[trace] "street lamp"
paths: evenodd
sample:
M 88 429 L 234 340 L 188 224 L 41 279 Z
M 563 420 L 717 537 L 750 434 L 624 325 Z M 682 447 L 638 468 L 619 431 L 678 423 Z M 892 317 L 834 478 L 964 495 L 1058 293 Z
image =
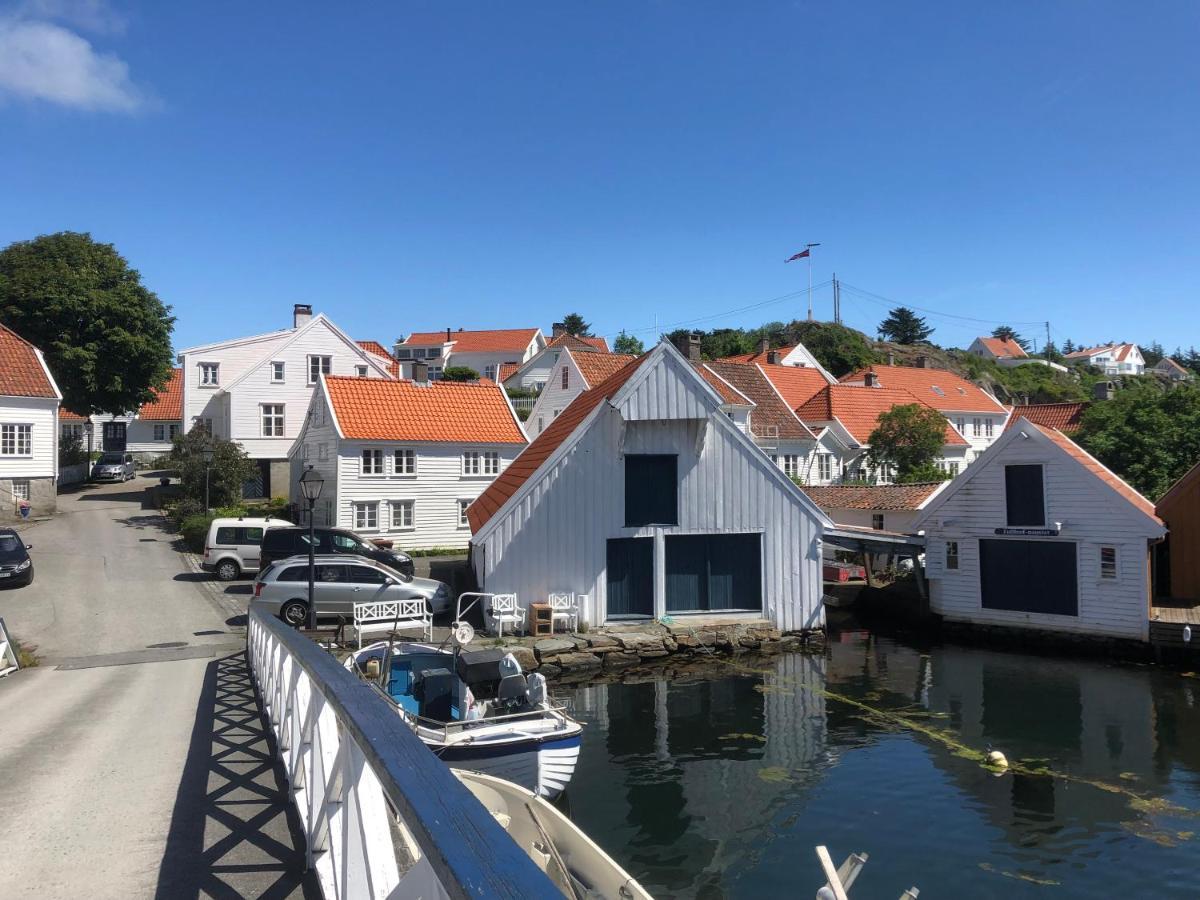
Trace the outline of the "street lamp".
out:
M 201 452 L 205 467 L 205 505 L 206 513 L 210 508 L 209 485 L 209 474 L 214 455 L 214 450 L 211 445 L 204 447 Z
M 308 504 L 309 531 L 308 540 L 308 629 L 316 629 L 316 620 L 314 591 L 315 573 L 315 563 L 314 508 L 323 488 L 324 480 L 310 464 L 300 477 L 299 482 L 301 491 Z

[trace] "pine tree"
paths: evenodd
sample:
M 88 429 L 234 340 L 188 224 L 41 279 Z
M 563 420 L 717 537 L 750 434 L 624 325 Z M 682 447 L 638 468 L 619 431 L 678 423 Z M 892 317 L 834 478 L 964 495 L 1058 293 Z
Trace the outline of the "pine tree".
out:
M 1022 338 L 1012 327 L 1005 325 L 1001 325 L 992 331 L 992 337 L 1003 340 L 1011 341 L 1019 345 L 1023 350 L 1028 351 L 1030 347 L 1030 342 L 1026 339 Z
M 930 335 L 934 332 L 933 328 L 927 326 L 925 319 L 916 315 L 914 311 L 905 307 L 898 307 L 890 310 L 889 315 L 879 326 L 879 332 L 885 339 L 901 344 L 908 345 L 926 341 Z

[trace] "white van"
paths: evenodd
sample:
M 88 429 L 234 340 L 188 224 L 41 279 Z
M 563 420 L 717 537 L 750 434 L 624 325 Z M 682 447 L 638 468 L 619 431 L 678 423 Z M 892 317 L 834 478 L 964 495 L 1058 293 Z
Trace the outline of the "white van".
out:
M 291 521 L 275 518 L 263 518 L 244 517 L 240 518 L 218 518 L 213 520 L 206 540 L 201 566 L 206 571 L 214 572 L 221 581 L 231 581 L 245 574 L 252 574 L 258 571 L 261 541 L 266 530 L 292 526 Z

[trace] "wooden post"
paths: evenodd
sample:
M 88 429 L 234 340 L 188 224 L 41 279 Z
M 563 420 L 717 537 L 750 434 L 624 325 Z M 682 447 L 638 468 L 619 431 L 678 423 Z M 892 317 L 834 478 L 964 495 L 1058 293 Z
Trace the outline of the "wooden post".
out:
M 867 583 L 869 588 L 876 588 L 877 586 L 873 571 L 874 561 L 874 554 L 864 549 L 863 553 Z
M 922 617 L 929 616 L 929 595 L 923 567 L 919 559 L 919 553 L 913 552 L 912 556 L 914 576 L 920 600 L 919 613 Z

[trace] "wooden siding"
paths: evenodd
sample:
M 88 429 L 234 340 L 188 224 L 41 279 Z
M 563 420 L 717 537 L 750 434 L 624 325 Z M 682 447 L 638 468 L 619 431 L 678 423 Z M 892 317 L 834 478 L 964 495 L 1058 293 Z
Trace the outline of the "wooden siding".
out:
M 546 353 L 558 353 L 558 359 L 551 369 L 543 389 L 537 398 L 529 417 L 524 424 L 527 435 L 531 441 L 540 433 L 537 426 L 538 418 L 542 418 L 544 426 L 548 426 L 555 416 L 555 411 L 562 412 L 585 388 L 583 378 L 571 355 L 555 350 L 550 350 Z M 568 371 L 568 386 L 564 389 L 562 385 L 562 370 L 564 366 Z
M 1200 602 L 1200 465 L 1187 473 L 1163 498 L 1158 504 L 1157 511 L 1169 530 L 1168 543 L 1170 551 L 1170 578 L 1169 597 Z
M 30 434 L 31 454 L 27 456 L 0 456 L 0 479 L 57 478 L 58 428 L 58 410 L 59 402 L 57 398 L 23 397 L 7 397 L 0 397 L 0 424 L 31 425 Z
M 607 538 L 649 536 L 656 541 L 656 614 L 664 615 L 663 535 L 691 533 L 759 532 L 763 534 L 763 615 L 787 631 L 823 625 L 820 572 L 821 522 L 809 506 L 770 471 L 771 463 L 721 414 L 681 421 L 625 421 L 617 410 L 604 404 L 586 432 L 556 463 L 542 469 L 529 491 L 488 525 L 484 538 L 475 542 L 475 566 L 486 591 L 517 593 L 523 604 L 542 601 L 553 590 L 569 590 L 590 596 L 586 619 L 592 624 L 602 624 L 606 607 L 605 556 Z M 624 527 L 622 452 L 678 453 L 680 525 L 669 527 Z M 637 390 L 629 405 L 644 415 L 651 409 L 692 412 L 716 403 L 700 393 L 697 375 L 687 373 L 698 384 L 687 390 L 673 383 L 684 379 L 654 379 L 643 383 L 658 385 L 665 396 L 653 399 L 647 391 Z
M 325 480 L 322 492 L 314 510 L 314 524 L 325 526 L 338 526 L 336 512 L 339 503 L 338 458 L 337 448 L 339 439 L 322 392 L 314 392 L 310 410 L 310 416 L 299 437 L 290 449 L 289 458 L 290 464 L 289 499 L 301 509 L 307 509 L 307 504 L 299 488 L 299 479 L 309 465 Z M 297 516 L 297 524 L 306 523 L 305 516 Z
M 720 401 L 679 355 L 664 355 L 658 365 L 642 366 L 613 400 L 619 402 L 619 411 L 626 422 L 685 419 L 698 420 L 707 418 L 719 409 Z
M 193 418 L 202 416 L 212 418 L 220 436 L 227 437 L 229 432 L 223 430 L 224 417 L 220 399 L 217 395 L 218 389 L 231 385 L 259 361 L 269 358 L 271 353 L 291 337 L 291 332 L 281 332 L 259 340 L 235 343 L 231 346 L 217 346 L 207 351 L 202 349 L 197 352 L 181 354 L 183 397 L 183 420 L 189 431 Z M 200 386 L 200 362 L 218 362 L 220 384 L 217 388 Z

